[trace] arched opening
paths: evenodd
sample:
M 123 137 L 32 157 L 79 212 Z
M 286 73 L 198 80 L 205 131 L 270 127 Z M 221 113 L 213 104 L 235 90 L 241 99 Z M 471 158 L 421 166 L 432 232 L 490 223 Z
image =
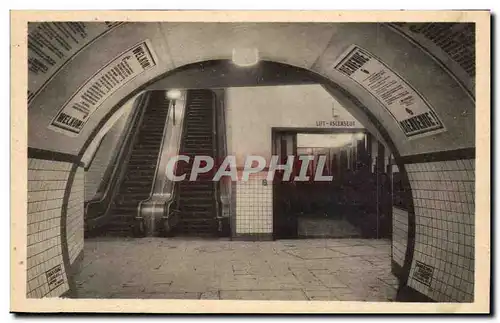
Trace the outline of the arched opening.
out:
M 170 73 L 165 77 L 151 84 L 147 84 L 140 88 L 136 89 L 136 92 L 173 88 L 187 89 L 198 88 L 212 88 L 217 89 L 237 86 L 242 88 L 256 86 L 268 87 L 274 85 L 315 84 L 324 86 L 328 88 L 339 89 L 338 85 L 310 71 L 279 63 L 264 61 L 256 68 L 237 69 L 230 61 L 213 61 L 201 62 L 182 67 Z M 356 115 L 365 114 L 364 120 L 369 120 L 367 128 L 372 129 L 380 138 L 387 138 L 389 147 L 395 147 L 384 128 L 380 125 L 372 115 L 366 115 L 368 108 L 360 109 L 359 101 L 354 101 L 358 103 L 352 106 L 357 107 Z M 323 129 L 319 128 L 312 132 L 327 133 L 335 133 L 335 129 Z M 412 200 L 407 196 L 403 198 L 405 202 L 404 209 L 408 210 L 412 205 L 407 203 Z M 305 127 L 296 127 L 296 133 L 301 130 L 311 132 L 312 130 Z M 401 155 L 396 151 L 387 155 L 394 155 L 395 159 L 399 160 Z M 404 176 L 401 180 L 404 186 L 408 187 L 408 181 Z M 378 229 L 371 228 L 377 232 L 369 238 L 379 237 Z M 410 241 L 405 246 L 410 250 L 414 242 Z M 297 228 L 290 238 L 297 238 Z M 291 196 L 285 193 L 284 200 L 290 200 Z M 411 265 L 411 259 L 401 267 Z M 94 140 L 91 136 L 88 140 L 89 145 Z M 307 112 L 314 114 L 314 107 Z M 403 194 L 411 194 L 407 188 Z M 370 245 L 374 240 L 367 240 Z M 207 70 L 210 76 L 205 76 Z M 409 236 L 415 236 L 410 231 Z M 106 124 L 105 118 L 101 123 Z M 347 100 L 354 100 L 351 96 Z M 100 132 L 97 127 L 95 133 Z M 401 250 L 406 254 L 408 250 Z M 370 252 L 379 252 L 375 249 Z M 376 121 L 374 125 L 370 120 Z M 377 171 L 374 167 L 373 174 Z M 360 131 L 356 127 L 355 132 Z M 251 150 L 246 154 L 252 154 Z M 384 147 L 380 142 L 379 146 Z M 402 171 L 403 176 L 407 175 Z M 110 112 L 110 117 L 114 114 Z M 386 174 L 385 170 L 381 172 Z M 376 189 L 377 185 L 372 187 Z M 134 96 L 133 92 L 130 96 Z M 310 187 L 306 188 L 310 191 Z
M 68 153 L 76 157 L 66 184 L 65 202 L 70 201 L 75 179 L 82 173 L 79 163 L 91 147 L 98 147 L 95 140 L 103 127 L 131 98 L 143 91 L 163 90 L 175 88 L 196 89 L 281 85 L 299 83 L 318 84 L 344 108 L 363 124 L 364 128 L 390 150 L 404 189 L 399 189 L 413 197 L 404 199 L 407 208 L 399 218 L 406 218 L 402 232 L 404 243 L 399 245 L 399 263 L 392 265 L 400 279 L 400 286 L 413 288 L 430 299 L 444 299 L 449 296 L 442 290 L 430 296 L 423 292 L 427 287 L 424 277 L 446 271 L 425 262 L 427 254 L 419 249 L 418 261 L 414 259 L 417 235 L 416 204 L 420 212 L 428 206 L 422 204 L 422 199 L 433 200 L 419 195 L 428 191 L 444 191 L 440 185 L 438 189 L 424 187 L 435 179 L 440 183 L 446 181 L 442 174 L 432 173 L 434 168 L 447 172 L 458 172 L 455 182 L 470 182 L 469 173 L 473 168 L 473 117 L 470 113 L 473 101 L 454 79 L 423 51 L 387 26 L 380 24 L 375 25 L 383 44 L 373 44 L 368 37 L 373 31 L 370 26 L 355 26 L 343 24 L 335 27 L 322 26 L 312 27 L 300 41 L 309 42 L 316 28 L 322 32 L 320 39 L 313 40 L 319 45 L 313 54 L 307 54 L 305 58 L 289 50 L 277 50 L 271 43 L 273 39 L 264 40 L 258 47 L 269 58 L 262 61 L 255 67 L 238 69 L 225 59 L 212 59 L 218 57 L 228 57 L 222 42 L 215 50 L 212 46 L 204 52 L 189 56 L 189 50 L 184 48 L 185 62 L 167 63 L 167 49 L 158 47 L 158 40 L 149 48 L 155 48 L 158 67 L 162 62 L 162 72 L 157 71 L 127 85 L 106 101 L 105 107 L 96 112 L 86 129 L 73 141 L 74 147 L 64 147 L 65 137 L 49 131 L 43 139 L 37 139 L 32 134 L 35 130 L 30 128 L 30 146 L 35 160 L 37 155 L 35 148 Z M 430 136 L 411 138 L 406 136 L 418 127 L 435 126 L 436 122 L 417 121 L 403 128 L 376 97 L 353 80 L 340 73 L 342 60 L 354 53 L 344 45 L 352 44 L 353 40 L 328 31 L 337 28 L 343 31 L 351 30 L 357 43 L 369 53 L 374 52 L 373 62 L 390 58 L 392 66 L 409 86 L 431 103 L 439 116 L 438 121 L 446 126 L 446 132 L 431 132 Z M 42 113 L 34 108 L 42 106 L 41 112 L 52 103 L 62 102 L 70 96 L 72 84 L 65 87 L 67 93 L 52 97 L 53 91 L 62 87 L 61 82 L 68 79 L 71 73 L 82 69 L 77 64 L 96 64 L 102 66 L 114 52 L 94 58 L 84 52 L 61 74 L 57 75 L 50 85 L 34 99 L 30 117 L 34 121 Z M 137 32 L 137 39 L 148 33 L 154 39 L 159 31 L 145 24 L 127 24 L 118 28 L 92 45 L 95 50 L 105 47 L 110 48 L 124 33 Z M 428 74 L 436 77 L 427 83 L 414 73 L 414 67 L 398 62 L 397 58 L 405 57 L 416 60 L 415 66 L 425 69 Z M 192 31 L 188 38 L 205 47 L 210 43 L 205 34 Z M 449 121 L 457 118 L 457 111 L 452 112 L 451 107 L 460 100 L 464 117 L 454 124 Z M 211 26 L 206 29 L 231 35 L 233 26 Z M 67 262 L 72 262 L 71 249 L 63 244 L 63 258 L 68 258 Z M 245 26 L 249 30 L 273 30 L 272 26 Z M 458 301 L 470 296 L 469 292 L 463 291 L 453 297 Z M 302 27 L 291 26 L 284 34 L 293 34 Z M 462 257 L 470 263 L 470 250 L 464 250 Z M 63 207 L 62 222 L 68 222 L 68 211 Z M 441 153 L 448 144 L 452 145 L 452 153 Z M 417 214 L 422 218 L 433 218 L 432 213 Z M 127 41 L 118 47 L 123 51 L 132 41 Z M 239 39 L 245 32 L 232 35 L 232 39 Z M 384 169 L 385 165 L 378 162 L 377 170 Z M 266 48 L 271 48 L 279 53 L 266 52 Z M 341 47 L 348 54 L 339 56 Z M 426 245 L 426 240 L 419 240 L 420 245 Z M 159 29 L 164 32 L 166 27 L 160 24 Z M 173 26 L 171 30 L 181 30 L 179 26 Z M 294 47 L 284 40 L 281 44 Z M 411 188 L 417 188 L 418 193 L 412 193 Z M 467 186 L 464 196 L 471 192 Z M 453 140 L 454 136 L 459 136 L 462 140 Z M 307 44 L 302 44 L 301 48 L 307 48 Z M 300 133 L 300 129 L 295 129 L 295 133 Z M 406 174 L 410 168 L 412 175 Z M 457 228 L 457 233 L 463 232 Z

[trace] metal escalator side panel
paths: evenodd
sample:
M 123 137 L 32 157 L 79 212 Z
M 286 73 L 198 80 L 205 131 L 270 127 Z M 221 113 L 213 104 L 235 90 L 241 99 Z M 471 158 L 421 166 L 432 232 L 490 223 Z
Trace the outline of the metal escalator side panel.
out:
M 129 155 L 127 160 L 123 160 L 126 165 L 121 183 L 110 210 L 111 217 L 107 230 L 107 234 L 132 235 L 134 228 L 134 220 L 137 214 L 137 207 L 140 201 L 144 200 L 149 196 L 157 164 L 165 123 L 168 113 L 168 107 L 165 103 L 163 91 L 153 91 L 148 105 L 146 108 Z
M 169 112 L 165 124 L 162 141 L 154 177 L 148 198 L 141 201 L 138 206 L 136 220 L 138 226 L 143 221 L 145 232 L 139 232 L 137 233 L 149 236 L 157 235 L 163 231 L 166 224 L 168 228 L 176 221 L 171 217 L 170 207 L 175 195 L 175 183 L 170 180 L 167 175 L 167 165 L 171 157 L 177 155 L 179 152 L 183 130 L 183 125 L 186 101 L 186 92 L 182 91 L 180 99 L 176 100 L 175 109 L 173 102 L 169 102 Z
M 130 116 L 124 131 L 122 140 L 118 144 L 118 148 L 116 153 L 109 163 L 97 192 L 100 199 L 89 201 L 85 206 L 85 231 L 90 232 L 106 224 L 109 219 L 109 211 L 118 189 L 121 184 L 123 173 L 127 166 L 126 162 L 136 139 L 138 128 L 142 121 L 143 116 L 149 103 L 150 97 L 150 93 L 144 93 L 138 97 L 134 103 L 133 111 Z

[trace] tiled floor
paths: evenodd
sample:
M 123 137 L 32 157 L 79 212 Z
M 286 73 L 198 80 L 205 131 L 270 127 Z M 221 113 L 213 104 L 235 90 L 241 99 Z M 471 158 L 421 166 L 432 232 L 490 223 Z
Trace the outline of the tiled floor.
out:
M 85 240 L 85 256 L 80 274 L 76 277 L 79 298 L 150 298 L 201 299 L 288 300 L 333 300 L 366 301 L 391 301 L 396 297 L 397 280 L 390 272 L 390 242 L 386 240 L 340 239 L 285 240 L 260 242 L 250 242 L 219 240 L 201 240 L 153 238 L 134 239 L 118 238 L 95 238 Z

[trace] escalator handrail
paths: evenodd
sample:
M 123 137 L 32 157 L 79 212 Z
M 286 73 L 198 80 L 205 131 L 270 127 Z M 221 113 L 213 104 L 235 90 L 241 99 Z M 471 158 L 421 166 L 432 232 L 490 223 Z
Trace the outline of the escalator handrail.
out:
M 217 147 L 220 154 L 219 158 L 226 156 L 227 152 L 226 118 L 225 107 L 225 101 L 223 104 L 219 104 L 217 101 L 216 111 L 221 113 L 216 116 L 220 123 L 220 128 L 217 128 L 219 136 L 217 138 Z M 219 194 L 217 196 L 219 209 L 224 203 L 223 196 L 230 200 L 231 196 L 231 191 L 229 187 L 231 183 L 230 180 L 227 185 L 222 181 L 217 182 Z M 219 212 L 219 217 L 223 219 L 224 215 L 221 208 Z M 229 202 L 229 207 L 231 206 Z M 225 95 L 225 92 L 222 93 Z
M 128 162 L 128 158 L 137 139 L 137 133 L 145 112 L 150 100 L 150 95 L 145 93 L 140 95 L 134 103 L 134 107 L 128 123 L 124 132 L 124 135 L 119 148 L 112 160 L 108 165 L 100 185 L 96 194 L 97 197 L 87 202 L 85 208 L 85 214 L 86 220 L 92 220 L 107 215 L 117 188 L 121 182 L 123 173 L 127 166 Z M 91 205 L 101 205 L 105 203 L 105 210 L 92 218 L 87 218 Z
M 174 202 L 176 193 L 176 183 L 167 178 L 160 178 L 160 175 L 165 175 L 158 171 L 162 164 L 162 159 L 165 158 L 164 154 L 165 154 L 169 144 L 171 143 L 170 138 L 168 138 L 169 127 L 169 123 L 172 118 L 171 113 L 173 107 L 173 103 L 170 99 L 168 106 L 168 111 L 163 130 L 162 142 L 161 142 L 156 164 L 155 171 L 148 198 L 140 201 L 137 207 L 137 214 L 138 218 L 143 218 L 143 205 L 149 202 L 155 202 L 154 199 L 156 195 L 163 195 L 168 197 L 164 200 L 160 202 L 163 202 L 157 206 L 163 206 L 163 212 L 162 217 L 168 217 L 171 204 Z M 180 128 L 181 133 L 179 136 L 179 146 L 182 141 L 184 128 L 182 125 Z M 181 100 L 177 100 L 176 107 L 178 107 Z M 185 118 L 183 117 L 183 123 Z
M 121 159 L 126 155 L 130 154 L 132 147 L 136 140 L 135 134 L 139 131 L 139 127 L 136 127 L 134 132 L 133 130 L 135 125 L 139 125 L 142 121 L 144 113 L 149 102 L 149 95 L 145 94 L 141 96 L 141 102 L 137 102 L 140 107 L 132 117 L 132 121 L 130 124 L 130 128 L 128 129 L 126 134 L 127 138 L 124 138 L 121 148 L 114 161 L 113 161 L 116 166 Z M 115 176 L 118 172 L 118 167 L 112 167 L 112 173 L 109 179 L 119 179 Z M 103 195 L 105 196 L 109 194 L 110 188 L 111 185 L 106 185 Z M 127 165 L 121 166 L 122 170 Z M 140 117 L 136 119 L 139 114 Z
M 171 105 L 173 104 L 172 100 L 163 99 L 168 101 L 168 108 L 167 115 L 165 120 L 164 127 L 162 133 L 162 139 L 160 144 L 159 151 L 157 158 L 154 176 L 153 175 L 153 180 L 151 184 L 151 188 L 149 193 L 149 197 L 138 204 L 138 212 L 140 212 L 140 205 L 141 205 L 143 201 L 147 201 L 148 200 L 152 197 L 155 192 L 155 188 L 156 184 L 159 179 L 157 178 L 158 174 L 158 170 L 160 165 L 160 161 L 163 154 L 163 152 L 167 138 L 166 137 L 166 133 L 168 129 L 168 124 L 170 117 Z
M 182 125 L 180 128 L 180 132 L 179 147 L 178 152 L 182 148 L 186 139 L 187 133 L 186 129 L 187 123 L 187 110 L 188 106 L 189 90 L 186 90 L 185 94 L 184 115 L 182 121 Z M 180 182 L 169 182 L 173 184 L 172 185 L 170 199 L 168 202 L 168 207 L 167 214 L 164 215 L 168 218 L 170 216 L 169 211 L 171 205 L 175 203 L 179 206 L 180 197 L 179 186 Z M 177 170 L 174 168 L 174 172 Z
M 212 133 L 213 151 L 213 155 L 216 159 L 218 156 L 217 123 L 217 106 L 218 106 L 216 101 L 217 97 L 213 91 L 210 91 L 212 98 Z M 216 209 L 215 219 L 220 218 L 220 207 L 219 197 L 220 199 L 219 190 L 220 181 L 213 181 L 215 200 L 215 211 Z

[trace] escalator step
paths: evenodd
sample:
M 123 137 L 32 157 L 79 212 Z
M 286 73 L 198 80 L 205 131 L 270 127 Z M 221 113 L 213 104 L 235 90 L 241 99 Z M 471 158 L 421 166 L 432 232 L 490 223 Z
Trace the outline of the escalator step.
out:
M 217 229 L 216 221 L 214 220 L 215 214 L 215 192 L 213 183 L 208 177 L 205 182 L 199 175 L 198 180 L 194 182 L 186 181 L 179 182 L 179 193 L 180 197 L 179 206 L 181 213 L 181 219 L 178 227 L 178 231 L 189 235 L 213 235 Z M 182 142 L 180 151 L 185 155 L 192 157 L 199 155 L 213 155 L 215 144 L 213 141 L 213 119 L 215 116 L 213 102 L 213 93 L 206 90 L 194 90 L 189 92 L 186 105 L 185 120 L 185 134 Z M 192 163 L 182 169 L 187 175 L 187 179 L 191 175 Z
M 110 223 L 106 226 L 108 232 L 119 233 L 125 235 L 130 235 L 134 223 L 134 219 L 137 213 L 137 207 L 140 202 L 149 197 L 157 161 L 169 108 L 169 102 L 165 97 L 164 92 L 153 92 L 149 103 L 145 111 L 140 124 L 137 129 L 136 141 L 132 148 L 129 158 L 128 158 L 124 176 L 113 202 L 114 204 L 111 208 L 111 213 L 112 217 Z

